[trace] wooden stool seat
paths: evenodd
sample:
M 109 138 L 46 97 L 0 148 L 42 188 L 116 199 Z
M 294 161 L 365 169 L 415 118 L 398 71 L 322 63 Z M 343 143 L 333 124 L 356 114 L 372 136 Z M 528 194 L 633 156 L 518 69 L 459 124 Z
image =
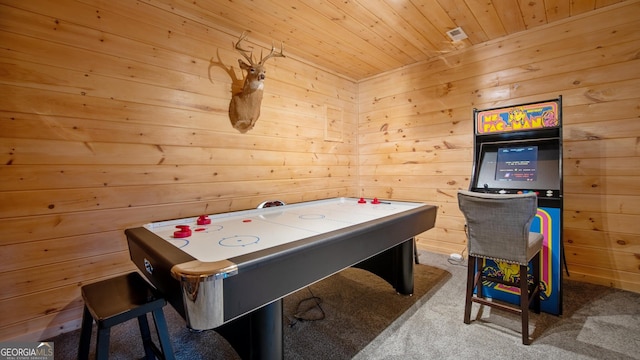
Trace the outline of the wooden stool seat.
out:
M 94 319 L 97 327 L 96 359 L 107 359 L 109 354 L 110 328 L 137 317 L 146 357 L 146 359 L 174 359 L 173 351 L 170 342 L 166 322 L 162 308 L 166 305 L 166 301 L 160 293 L 142 278 L 136 271 L 128 274 L 83 286 L 81 292 L 85 304 L 84 308 L 78 354 L 78 359 L 88 359 L 92 330 L 92 326 Z M 152 313 L 160 346 L 160 348 L 152 341 L 146 313 Z

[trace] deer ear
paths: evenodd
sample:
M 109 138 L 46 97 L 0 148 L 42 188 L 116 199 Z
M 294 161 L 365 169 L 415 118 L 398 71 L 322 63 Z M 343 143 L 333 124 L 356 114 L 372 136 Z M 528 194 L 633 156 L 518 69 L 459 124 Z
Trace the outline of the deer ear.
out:
M 240 68 L 246 70 L 250 68 L 251 68 L 251 66 L 240 59 L 238 59 L 238 61 Z

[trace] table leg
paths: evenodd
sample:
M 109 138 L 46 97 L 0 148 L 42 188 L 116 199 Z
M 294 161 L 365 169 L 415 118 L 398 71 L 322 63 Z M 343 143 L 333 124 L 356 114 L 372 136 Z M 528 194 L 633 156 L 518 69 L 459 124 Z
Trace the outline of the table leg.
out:
M 217 328 L 216 331 L 224 337 L 236 351 L 242 359 L 261 359 L 270 360 L 283 359 L 284 355 L 283 334 L 283 303 L 281 298 L 239 318 Z
M 414 247 L 413 237 L 383 252 L 354 265 L 354 267 L 363 269 L 374 273 L 388 282 L 395 288 L 398 293 L 405 295 L 409 295 L 413 294 L 414 288 L 413 266 L 414 264 Z

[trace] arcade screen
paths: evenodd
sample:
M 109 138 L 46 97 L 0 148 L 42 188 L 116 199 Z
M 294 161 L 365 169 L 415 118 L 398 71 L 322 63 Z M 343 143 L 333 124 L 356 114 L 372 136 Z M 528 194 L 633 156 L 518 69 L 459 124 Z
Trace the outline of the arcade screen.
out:
M 495 181 L 525 181 L 532 182 L 536 180 L 537 161 L 538 151 L 538 146 L 530 145 L 531 146 L 503 147 L 498 148 L 497 153 Z
M 560 166 L 558 141 L 553 139 L 542 141 L 503 142 L 482 143 L 480 147 L 480 160 L 474 187 L 480 189 L 528 189 L 535 190 L 550 189 L 555 190 L 560 189 Z

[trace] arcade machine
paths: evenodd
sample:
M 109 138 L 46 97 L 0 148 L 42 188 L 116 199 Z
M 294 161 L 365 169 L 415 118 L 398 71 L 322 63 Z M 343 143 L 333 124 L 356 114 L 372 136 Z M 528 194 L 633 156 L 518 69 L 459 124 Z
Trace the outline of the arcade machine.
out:
M 536 192 L 538 196 L 538 210 L 531 227 L 532 231 L 544 234 L 544 239 L 541 257 L 541 301 L 541 311 L 557 315 L 562 314 L 562 293 L 561 295 L 563 250 L 562 241 L 562 213 L 563 207 L 562 182 L 562 134 L 561 129 L 562 107 L 561 96 L 554 100 L 483 110 L 474 109 L 474 159 L 470 191 L 492 193 L 519 193 Z M 495 283 L 485 284 L 483 289 L 488 297 L 516 304 L 519 303 L 519 289 Z M 483 271 L 493 273 L 493 276 L 520 276 L 505 263 L 486 260 Z M 505 219 L 495 219 L 495 221 L 505 221 Z

